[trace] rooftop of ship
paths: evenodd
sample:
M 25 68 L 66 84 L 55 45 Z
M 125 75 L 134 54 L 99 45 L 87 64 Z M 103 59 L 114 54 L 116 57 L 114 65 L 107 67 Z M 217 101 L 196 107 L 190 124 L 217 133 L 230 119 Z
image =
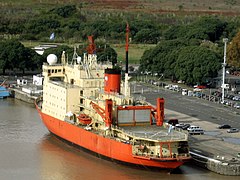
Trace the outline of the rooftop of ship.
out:
M 173 130 L 170 128 L 161 127 L 154 125 L 147 125 L 143 126 L 126 126 L 121 128 L 126 132 L 130 132 L 129 133 L 140 138 L 147 139 L 149 139 L 157 141 L 168 141 L 185 140 L 186 138 L 185 133 L 182 132 L 177 130 Z

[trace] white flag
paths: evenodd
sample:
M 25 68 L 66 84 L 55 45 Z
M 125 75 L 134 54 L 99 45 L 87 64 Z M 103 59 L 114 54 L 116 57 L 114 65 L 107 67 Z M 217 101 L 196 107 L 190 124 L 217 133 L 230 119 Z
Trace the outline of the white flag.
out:
M 174 127 L 174 125 L 173 127 L 170 123 L 168 130 L 168 134 L 171 132 Z
M 50 36 L 49 40 L 50 38 L 50 40 L 54 40 L 55 36 L 54 31 Z

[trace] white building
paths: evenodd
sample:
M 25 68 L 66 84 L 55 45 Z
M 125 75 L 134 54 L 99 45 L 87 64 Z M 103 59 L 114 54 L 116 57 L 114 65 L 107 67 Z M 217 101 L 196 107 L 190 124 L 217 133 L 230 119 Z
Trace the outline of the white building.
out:
M 43 79 L 44 77 L 40 74 L 36 74 L 38 75 L 33 75 L 33 84 L 38 86 L 42 86 L 43 84 Z

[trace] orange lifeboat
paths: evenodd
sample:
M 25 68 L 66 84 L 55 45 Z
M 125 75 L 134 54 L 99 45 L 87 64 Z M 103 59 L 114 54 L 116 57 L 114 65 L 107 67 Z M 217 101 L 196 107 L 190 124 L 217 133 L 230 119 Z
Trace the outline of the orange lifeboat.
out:
M 91 123 L 92 121 L 92 120 L 88 115 L 84 114 L 81 114 L 77 117 L 82 124 L 87 125 Z

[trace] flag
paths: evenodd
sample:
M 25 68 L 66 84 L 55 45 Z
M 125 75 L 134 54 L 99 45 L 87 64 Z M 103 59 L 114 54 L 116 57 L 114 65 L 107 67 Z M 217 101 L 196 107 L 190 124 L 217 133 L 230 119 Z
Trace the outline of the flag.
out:
M 50 40 L 54 40 L 55 36 L 54 31 L 50 36 L 49 40 L 50 38 Z
M 170 123 L 168 130 L 168 135 L 172 130 L 173 128 L 174 130 L 174 125 L 173 127 Z

